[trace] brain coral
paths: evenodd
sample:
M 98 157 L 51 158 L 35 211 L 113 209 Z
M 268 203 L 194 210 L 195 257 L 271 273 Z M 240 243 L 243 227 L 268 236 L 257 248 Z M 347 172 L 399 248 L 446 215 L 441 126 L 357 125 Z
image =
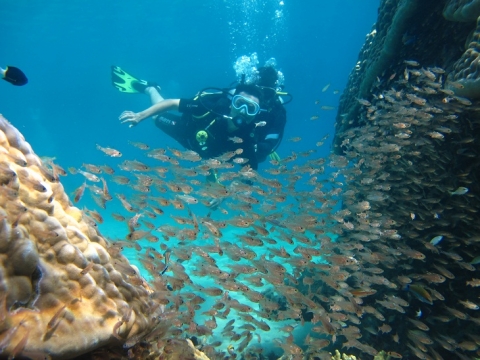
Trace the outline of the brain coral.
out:
M 150 300 L 148 287 L 123 256 L 109 249 L 109 245 L 92 224 L 84 220 L 82 211 L 72 205 L 56 175 L 49 168 L 45 167 L 21 134 L 0 114 L 0 356 L 31 356 L 40 354 L 55 358 L 70 358 L 106 345 L 122 346 L 125 342 L 133 344 L 154 329 L 158 322 L 163 308 Z

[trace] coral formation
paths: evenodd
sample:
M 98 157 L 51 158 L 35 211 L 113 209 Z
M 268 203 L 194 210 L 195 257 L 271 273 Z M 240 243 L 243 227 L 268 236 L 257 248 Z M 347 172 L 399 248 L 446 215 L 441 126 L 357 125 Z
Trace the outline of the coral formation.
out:
M 444 17 L 448 20 L 453 21 L 466 22 L 473 21 L 477 20 L 477 17 L 480 16 L 480 0 L 450 0 L 446 5 L 443 12 Z
M 480 354 L 477 333 L 479 319 L 476 313 L 478 309 L 478 242 L 480 231 L 476 215 L 480 209 L 478 180 L 479 101 L 478 61 L 480 26 L 472 22 L 480 15 L 471 7 L 468 14 L 476 16 L 468 21 L 444 15 L 446 11 L 461 13 L 460 6 L 474 6 L 476 2 L 447 1 L 452 8 L 445 7 L 446 1 L 420 1 L 391 63 L 378 71 L 380 75 L 366 92 L 360 91 L 368 73 L 368 64 L 378 63 L 378 56 L 385 45 L 385 28 L 394 25 L 392 12 L 396 12 L 404 1 L 382 1 L 376 26 L 369 35 L 360 55 L 360 61 L 352 72 L 340 105 L 336 126 L 336 152 L 357 163 L 348 171 L 342 211 L 352 216 L 342 220 L 352 222 L 349 233 L 338 237 L 336 244 L 362 241 L 363 252 L 355 253 L 369 263 L 383 268 L 377 272 L 387 280 L 385 289 L 375 288 L 375 292 L 357 293 L 363 296 L 361 306 L 364 312 L 361 323 L 361 337 L 363 344 L 389 351 L 369 354 L 383 358 L 475 358 Z M 388 220 L 391 227 L 375 234 L 367 228 L 372 225 L 376 216 Z M 349 339 L 343 347 L 365 349 L 356 339 Z M 384 236 L 390 238 L 382 246 L 374 245 L 372 241 Z M 322 292 L 326 300 L 333 297 L 327 290 Z M 397 256 L 403 254 L 409 256 L 402 261 Z M 367 317 L 366 313 L 373 314 L 378 321 Z M 381 259 L 374 255 L 378 248 Z M 364 208 L 369 214 L 361 215 Z
M 354 356 L 352 355 L 341 354 L 338 350 L 335 350 L 335 355 L 331 357 L 331 360 L 354 360 L 358 359 Z
M 366 96 L 370 91 L 370 89 L 375 80 L 395 57 L 398 49 L 402 44 L 402 39 L 409 26 L 409 21 L 413 15 L 417 12 L 419 2 L 412 0 L 406 0 L 398 5 L 387 31 L 383 40 L 383 45 L 372 63 L 366 63 L 367 67 L 364 78 L 359 89 L 359 96 L 362 98 Z
M 443 14 L 447 20 L 461 22 L 471 22 L 476 21 L 476 27 L 472 32 L 465 43 L 466 49 L 462 56 L 453 65 L 453 69 L 448 75 L 446 87 L 452 91 L 457 95 L 472 98 L 480 98 L 479 53 L 480 55 L 480 1 L 476 0 L 451 0 L 445 7 Z
M 466 8 L 473 13 L 475 7 L 473 1 L 468 2 L 459 0 L 444 1 L 430 0 L 415 2 L 400 0 L 381 1 L 378 19 L 371 32 L 367 35 L 356 65 L 350 75 L 346 89 L 341 98 L 336 124 L 337 133 L 360 125 L 360 114 L 365 108 L 360 104 L 360 100 L 372 101 L 372 94 L 387 87 L 391 83 L 404 75 L 406 65 L 404 61 L 413 60 L 419 63 L 444 68 L 446 73 L 443 77 L 444 86 L 460 96 L 474 97 L 477 91 L 468 91 L 477 87 L 472 80 L 476 78 L 476 42 L 472 39 L 473 22 L 450 21 L 454 18 L 444 15 L 456 12 L 460 13 Z M 342 154 L 341 140 L 336 136 L 334 147 L 335 153 Z M 470 50 L 465 51 L 465 46 L 470 44 Z M 450 81 L 453 85 L 447 83 L 447 74 Z M 468 81 L 461 76 L 469 76 Z M 466 58 L 468 63 L 462 63 Z M 476 20 L 477 15 L 471 20 Z
M 457 62 L 453 66 L 453 71 L 449 73 L 448 80 L 446 86 L 460 96 L 464 96 L 472 98 L 480 98 L 480 77 L 479 73 L 480 69 L 479 63 L 480 47 L 480 16 L 478 19 L 476 28 L 467 47 L 467 49 Z
M 402 40 L 405 33 L 408 29 L 411 19 L 418 11 L 419 2 L 409 0 L 395 4 L 384 5 L 384 11 L 380 14 L 381 18 L 379 22 L 379 26 L 368 35 L 362 52 L 368 59 L 362 60 L 362 55 L 360 58 L 351 77 L 350 81 L 356 81 L 355 87 L 348 87 L 356 92 L 359 98 L 367 98 L 372 86 L 388 65 L 393 61 L 402 45 Z M 355 101 L 350 103 L 347 115 L 350 119 L 357 112 L 360 105 Z
M 148 287 L 123 256 L 110 250 L 107 242 L 92 224 L 84 219 L 82 211 L 72 206 L 56 174 L 44 165 L 18 130 L 13 127 L 6 119 L 0 116 L 0 338 L 0 347 L 3 355 L 15 357 L 41 354 L 55 358 L 70 358 L 106 345 L 134 344 L 157 325 L 162 308 L 150 300 Z
M 383 91 L 373 94 L 371 102 L 365 102 L 365 111 L 359 123 L 364 125 L 336 135 L 344 139 L 342 143 L 346 158 L 358 161 L 345 180 L 348 197 L 343 203 L 345 213 L 351 215 L 347 220 L 354 222 L 349 233 L 338 237 L 337 244 L 361 240 L 363 251 L 373 244 L 372 250 L 354 254 L 383 269 L 378 271 L 387 281 L 381 281 L 389 290 L 376 288 L 374 292 L 351 292 L 366 296 L 361 301 L 363 311 L 374 315 L 380 322 L 374 325 L 371 317 L 363 316 L 361 339 L 370 346 L 390 350 L 384 355 L 394 358 L 413 356 L 417 358 L 428 358 L 427 352 L 434 358 L 472 358 L 474 350 L 478 352 L 479 339 L 475 335 L 479 320 L 475 313 L 478 309 L 478 281 L 469 279 L 469 275 L 477 274 L 479 226 L 476 215 L 480 208 L 478 197 L 478 157 L 476 140 L 480 131 L 478 114 L 479 102 L 456 96 L 444 88 L 444 69 L 405 58 L 403 76 L 382 87 Z M 377 232 L 370 227 L 375 216 L 388 220 L 389 227 Z M 359 347 L 364 353 L 366 348 L 355 339 L 349 339 L 347 347 Z M 388 250 L 378 259 L 373 248 Z M 390 238 L 382 245 L 372 243 L 384 236 Z M 333 295 L 326 290 L 321 293 L 328 300 Z M 409 256 L 402 261 L 398 256 L 403 254 Z M 361 215 L 360 210 L 368 210 L 367 214 Z M 385 301 L 379 300 L 384 295 Z
M 187 339 L 180 339 L 178 340 L 172 340 L 164 347 L 165 359 L 166 360 L 210 360 L 207 356 L 200 351 L 195 348 L 191 340 Z

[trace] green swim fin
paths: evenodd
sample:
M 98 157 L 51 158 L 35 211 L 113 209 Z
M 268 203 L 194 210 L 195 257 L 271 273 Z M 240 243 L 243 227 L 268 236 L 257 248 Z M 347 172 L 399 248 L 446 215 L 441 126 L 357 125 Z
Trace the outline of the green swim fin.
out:
M 132 76 L 117 66 L 112 66 L 112 82 L 115 87 L 121 92 L 128 93 L 144 93 L 146 88 L 150 86 L 156 86 L 153 84 L 151 84 L 147 81 L 138 79 Z

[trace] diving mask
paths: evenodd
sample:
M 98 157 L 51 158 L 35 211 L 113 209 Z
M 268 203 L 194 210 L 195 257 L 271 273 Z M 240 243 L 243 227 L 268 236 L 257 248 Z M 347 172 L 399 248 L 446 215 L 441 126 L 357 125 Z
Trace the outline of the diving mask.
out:
M 254 116 L 258 114 L 261 109 L 260 110 L 260 105 L 255 101 L 244 96 L 240 95 L 235 95 L 232 100 L 232 106 L 237 110 L 239 110 L 244 109 L 247 115 L 252 116 Z

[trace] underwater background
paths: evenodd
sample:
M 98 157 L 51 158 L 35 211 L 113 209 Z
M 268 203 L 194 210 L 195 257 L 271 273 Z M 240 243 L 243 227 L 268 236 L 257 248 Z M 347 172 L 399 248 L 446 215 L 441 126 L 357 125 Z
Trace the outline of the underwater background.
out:
M 335 1 L 101 1 L 2 1 L 0 66 L 14 65 L 26 73 L 30 81 L 22 88 L 0 83 L 0 357 L 65 358 L 90 355 L 92 359 L 115 358 L 185 360 L 205 355 L 212 359 L 330 360 L 336 350 L 365 359 L 478 359 L 480 355 L 480 267 L 480 146 L 480 0 L 429 0 Z M 227 88 L 239 80 L 238 64 L 258 66 L 274 62 L 284 78 L 284 89 L 294 100 L 285 104 L 288 120 L 283 140 L 277 151 L 281 160 L 264 161 L 255 172 L 231 153 L 201 161 L 155 127 L 150 120 L 132 128 L 118 121 L 124 110 L 138 112 L 150 105 L 146 95 L 120 93 L 111 83 L 111 65 L 119 66 L 136 77 L 158 83 L 165 98 L 191 98 L 203 88 Z M 197 348 L 196 356 L 183 356 L 183 346 L 192 340 Z M 204 181 L 209 170 L 219 168 L 219 183 Z M 105 147 L 123 156 L 106 156 Z M 34 155 L 22 136 L 43 160 Z
M 287 1 L 264 0 L 218 1 L 204 2 L 184 1 L 144 1 L 134 4 L 128 1 L 108 1 L 102 2 L 74 1 L 67 4 L 62 1 L 35 2 L 25 1 L 6 1 L 3 5 L 2 33 L 8 34 L 2 45 L 2 64 L 20 67 L 29 77 L 28 87 L 1 86 L 0 91 L 2 102 L 1 113 L 17 127 L 40 157 L 53 157 L 57 163 L 66 169 L 71 167 L 84 170 L 83 164 L 106 164 L 115 168 L 124 159 L 144 161 L 146 157 L 141 150 L 129 145 L 128 141 L 147 143 L 152 148 L 172 147 L 182 150 L 181 146 L 147 121 L 134 129 L 120 123 L 118 117 L 123 110 L 141 111 L 151 105 L 145 95 L 120 93 L 111 84 L 111 65 L 117 65 L 137 77 L 158 83 L 165 98 L 189 98 L 205 87 L 227 87 L 237 80 L 234 65 L 239 57 L 257 55 L 259 67 L 272 57 L 277 61 L 277 67 L 285 76 L 284 89 L 293 96 L 293 101 L 287 105 L 287 123 L 283 141 L 276 152 L 282 157 L 315 148 L 318 141 L 325 137 L 324 145 L 315 149 L 318 157 L 328 156 L 334 132 L 336 109 L 350 72 L 355 65 L 359 51 L 376 19 L 379 0 L 341 2 L 307 1 L 300 5 Z M 104 223 L 99 225 L 102 235 L 109 237 L 123 237 L 128 228 L 120 226 L 106 214 L 122 209 L 120 201 L 109 202 L 107 212 L 103 212 Z M 85 181 L 82 175 L 61 178 L 66 191 L 69 195 Z M 113 159 L 96 149 L 96 144 L 117 149 L 123 153 L 123 158 Z M 76 205 L 98 210 L 93 200 L 86 196 Z M 301 137 L 301 142 L 288 142 L 293 137 Z M 265 161 L 259 168 L 271 166 Z
M 13 65 L 22 69 L 29 78 L 29 85 L 20 89 L 5 85 L 0 88 L 2 112 L 24 135 L 39 155 L 55 157 L 60 165 L 78 167 L 82 164 L 104 159 L 104 154 L 95 149 L 96 144 L 118 148 L 127 156 L 136 149 L 126 145 L 127 140 L 142 141 L 153 147 L 173 145 L 173 141 L 152 127 L 150 121 L 132 129 L 119 123 L 118 116 L 124 110 L 140 111 L 150 105 L 146 96 L 121 94 L 110 83 L 110 65 L 118 65 L 134 75 L 161 84 L 163 97 L 190 97 L 206 86 L 226 87 L 237 79 L 232 66 L 238 57 L 256 52 L 261 66 L 272 56 L 277 60 L 277 67 L 285 74 L 285 90 L 294 95 L 294 101 L 287 106 L 288 118 L 285 138 L 300 136 L 306 149 L 329 132 L 333 136 L 335 111 L 321 111 L 315 101 L 319 99 L 322 105 L 336 106 L 351 70 L 355 65 L 359 50 L 376 19 L 379 1 L 304 1 L 300 2 L 271 0 L 211 1 L 69 1 L 19 1 L 7 0 L 2 2 L 2 66 Z M 289 155 L 291 148 L 285 140 L 278 150 L 281 156 Z M 66 177 L 63 184 L 72 189 L 79 183 Z M 323 87 L 331 83 L 330 89 L 322 94 Z M 314 114 L 321 117 L 315 121 L 309 121 Z M 326 145 L 322 151 L 329 152 Z
M 117 120 L 123 110 L 140 111 L 150 105 L 146 96 L 121 94 L 111 84 L 110 65 L 118 65 L 139 78 L 157 82 L 162 88 L 162 95 L 167 98 L 190 97 L 205 87 L 226 87 L 237 79 L 233 66 L 238 57 L 257 54 L 260 67 L 271 57 L 276 59 L 277 67 L 285 76 L 285 90 L 293 95 L 293 101 L 287 105 L 287 123 L 284 139 L 277 152 L 283 159 L 291 154 L 314 149 L 317 142 L 329 135 L 323 146 L 316 148 L 316 158 L 329 156 L 337 106 L 351 70 L 355 67 L 359 51 L 376 19 L 380 0 L 314 1 L 243 0 L 239 1 L 84 1 L 56 1 L 40 2 L 7 0 L 2 3 L 3 19 L 1 23 L 3 37 L 0 61 L 2 66 L 13 65 L 22 69 L 29 78 L 28 86 L 16 88 L 4 83 L 0 88 L 1 103 L 0 112 L 20 130 L 39 156 L 54 157 L 56 163 L 65 168 L 85 169 L 82 164 L 105 164 L 115 168 L 125 159 L 149 162 L 142 151 L 130 145 L 128 141 L 143 142 L 154 148 L 182 148 L 148 121 L 135 128 L 128 128 Z M 100 209 L 87 194 L 76 206 L 100 211 L 105 221 L 98 227 L 106 238 L 124 238 L 128 231 L 127 227 L 110 217 L 110 212 L 125 213 L 117 198 L 107 204 L 107 210 Z M 69 175 L 61 179 L 66 191 L 70 196 L 85 180 L 82 175 Z M 121 150 L 123 156 L 119 159 L 112 159 L 96 149 L 96 144 Z M 128 248 L 125 253 L 132 263 L 139 265 L 136 251 Z M 172 220 L 166 216 L 155 220 L 157 226 Z M 113 184 L 112 193 L 128 191 Z M 271 167 L 269 163 L 262 163 L 259 169 Z M 300 136 L 301 142 L 287 141 Z M 280 337 L 278 333 L 271 333 L 272 338 Z

